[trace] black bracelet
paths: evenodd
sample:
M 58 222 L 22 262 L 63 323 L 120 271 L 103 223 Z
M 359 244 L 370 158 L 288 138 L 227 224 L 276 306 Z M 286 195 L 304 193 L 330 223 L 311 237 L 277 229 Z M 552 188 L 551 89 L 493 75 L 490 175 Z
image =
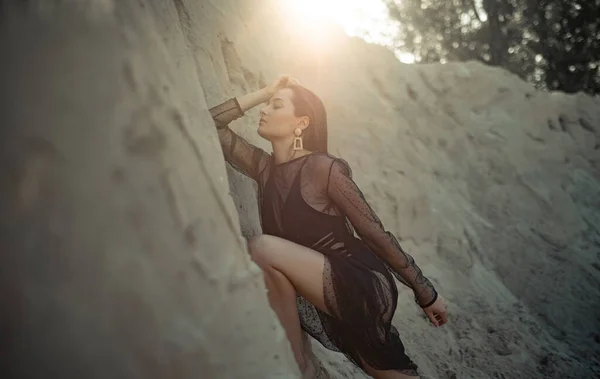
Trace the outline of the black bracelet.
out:
M 434 288 L 434 293 L 435 293 L 434 297 L 429 303 L 425 305 L 421 305 L 422 308 L 426 308 L 430 306 L 437 300 L 438 296 L 437 290 L 436 292 Z

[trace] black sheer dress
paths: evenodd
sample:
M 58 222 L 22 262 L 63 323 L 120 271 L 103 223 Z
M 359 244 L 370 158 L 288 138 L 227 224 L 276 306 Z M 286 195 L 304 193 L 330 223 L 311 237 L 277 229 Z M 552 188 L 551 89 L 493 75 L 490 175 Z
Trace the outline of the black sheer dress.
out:
M 325 347 L 342 353 L 358 366 L 364 369 L 361 359 L 378 370 L 396 370 L 406 375 L 417 376 L 417 365 L 405 354 L 404 347 L 397 330 L 391 323 L 396 308 L 398 292 L 392 274 L 402 283 L 413 290 L 416 302 L 422 307 L 430 306 L 437 298 L 437 293 L 429 280 L 424 276 L 412 257 L 403 250 L 393 235 L 386 231 L 352 179 L 350 167 L 345 161 L 325 153 L 313 153 L 276 165 L 271 155 L 251 144 L 228 128 L 228 123 L 244 115 L 235 97 L 209 110 L 217 127 L 225 158 L 232 166 L 258 183 L 258 197 L 263 233 L 277 236 L 313 249 L 325 255 L 324 280 L 324 296 L 329 315 L 323 312 L 298 295 L 297 301 L 302 328 Z

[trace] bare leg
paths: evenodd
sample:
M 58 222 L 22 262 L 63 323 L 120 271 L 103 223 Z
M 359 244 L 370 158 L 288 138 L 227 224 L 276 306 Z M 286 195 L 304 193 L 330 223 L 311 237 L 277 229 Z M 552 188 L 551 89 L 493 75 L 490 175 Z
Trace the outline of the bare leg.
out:
M 265 272 L 265 280 L 270 293 L 269 298 L 273 308 L 285 329 L 298 363 L 306 378 L 313 378 L 317 371 L 314 364 L 310 358 L 310 353 L 304 349 L 296 302 L 296 292 L 322 311 L 329 314 L 324 298 L 324 284 L 323 280 L 325 261 L 323 254 L 309 248 L 275 236 L 262 235 L 253 238 L 247 243 L 253 260 Z
M 296 292 L 325 313 L 331 314 L 325 305 L 323 290 L 323 278 L 325 258 L 321 253 L 286 240 L 273 236 L 264 235 L 253 238 L 249 243 L 249 248 L 253 261 L 259 265 L 265 274 L 265 281 L 269 290 L 269 299 L 272 307 L 278 316 L 286 332 L 299 365 L 303 369 L 305 378 L 314 378 L 308 374 L 311 369 L 310 353 L 305 349 L 300 326 L 296 301 Z M 376 379 L 419 379 L 419 376 L 411 376 L 390 370 L 376 370 L 363 361 L 367 374 Z M 304 367 L 305 362 L 309 365 Z
M 304 341 L 302 335 L 296 302 L 296 291 L 291 282 L 280 272 L 272 268 L 265 268 L 264 273 L 265 283 L 268 290 L 268 298 L 271 306 L 277 315 L 286 332 L 287 337 L 290 342 L 296 361 L 302 372 L 309 375 L 314 366 L 310 360 L 309 355 L 305 350 Z

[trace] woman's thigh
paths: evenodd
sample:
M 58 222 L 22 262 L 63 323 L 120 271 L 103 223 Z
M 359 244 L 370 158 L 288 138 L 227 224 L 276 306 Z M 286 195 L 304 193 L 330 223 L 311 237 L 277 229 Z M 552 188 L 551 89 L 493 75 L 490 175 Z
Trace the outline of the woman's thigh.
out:
M 263 270 L 274 269 L 284 274 L 294 287 L 298 293 L 322 311 L 329 313 L 325 305 L 323 289 L 324 288 L 323 277 L 326 257 L 322 254 L 314 250 L 279 237 L 268 235 L 261 235 L 252 238 L 248 245 L 252 258 Z

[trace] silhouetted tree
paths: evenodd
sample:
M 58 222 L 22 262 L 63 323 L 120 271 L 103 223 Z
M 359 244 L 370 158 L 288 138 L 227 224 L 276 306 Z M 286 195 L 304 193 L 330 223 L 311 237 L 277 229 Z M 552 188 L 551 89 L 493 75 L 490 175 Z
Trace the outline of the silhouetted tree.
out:
M 600 63 L 600 0 L 577 0 L 573 1 L 535 0 L 528 3 L 523 16 L 529 21 L 529 28 L 533 37 L 528 43 L 530 50 L 538 57 L 540 73 L 539 79 L 547 89 L 560 90 L 570 93 L 580 91 L 596 94 L 600 92 L 600 76 L 598 71 Z
M 600 64 L 600 0 L 574 0 L 569 2 L 562 0 L 387 0 L 390 17 L 399 21 L 397 39 L 394 47 L 414 54 L 416 62 L 428 63 L 435 62 L 478 60 L 491 65 L 503 67 L 542 88 L 569 92 L 584 91 L 595 95 L 600 89 L 600 78 L 598 68 Z

